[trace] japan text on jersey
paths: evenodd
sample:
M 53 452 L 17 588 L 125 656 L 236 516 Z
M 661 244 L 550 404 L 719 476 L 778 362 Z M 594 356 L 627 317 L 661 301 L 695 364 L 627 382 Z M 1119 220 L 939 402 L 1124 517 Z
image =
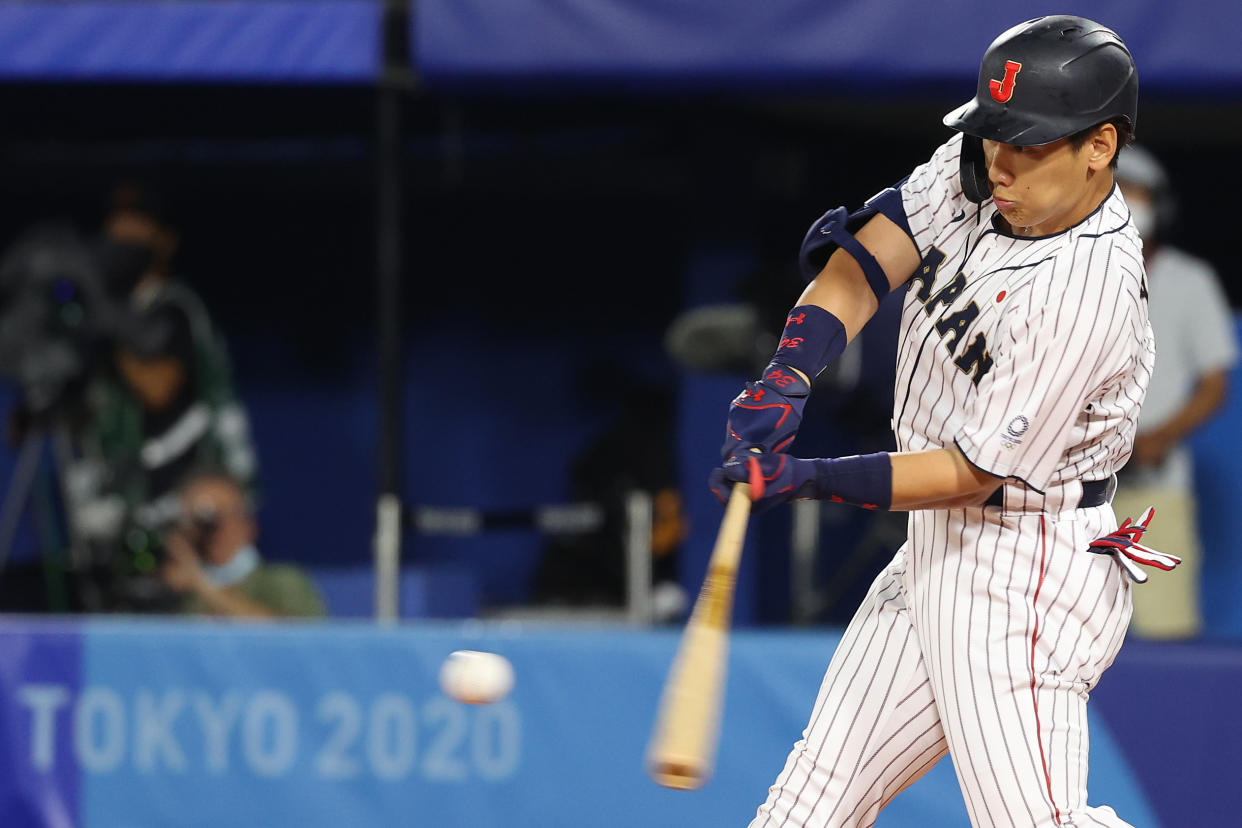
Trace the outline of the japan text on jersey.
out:
M 997 210 L 990 202 L 975 205 L 962 194 L 959 171 L 961 136 L 954 136 L 901 186 L 912 237 L 924 258 L 907 286 L 898 351 L 894 422 L 899 449 L 913 451 L 957 445 L 972 463 L 1000 477 L 1015 478 L 1039 493 L 1068 479 L 1103 480 L 1123 465 L 1131 451 L 1138 413 L 1154 361 L 1154 344 L 1147 313 L 1141 245 L 1120 192 L 1116 188 L 1094 213 L 1071 229 L 1044 237 L 1017 237 L 992 222 Z

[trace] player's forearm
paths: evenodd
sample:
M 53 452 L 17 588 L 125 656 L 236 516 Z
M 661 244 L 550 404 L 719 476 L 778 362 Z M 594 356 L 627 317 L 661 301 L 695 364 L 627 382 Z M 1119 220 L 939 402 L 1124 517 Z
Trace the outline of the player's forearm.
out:
M 892 510 L 955 508 L 980 505 L 1002 483 L 1000 479 L 975 467 L 955 448 L 913 452 L 898 452 L 890 455 L 892 466 Z
M 838 249 L 833 255 L 823 271 L 805 288 L 796 305 L 815 305 L 828 311 L 841 320 L 845 328 L 848 340 L 852 341 L 876 312 L 878 303 L 866 280 L 861 268 L 848 253 Z
M 852 340 L 876 312 L 879 303 L 875 292 L 868 282 L 861 266 L 851 254 L 843 249 L 837 249 L 819 274 L 802 293 L 798 305 L 814 304 L 834 314 L 844 324 L 848 338 Z M 919 264 L 919 253 L 906 234 L 883 214 L 872 217 L 855 235 L 858 241 L 874 258 L 886 275 L 891 289 L 906 282 Z
M 728 458 L 756 448 L 766 452 L 780 451 L 787 447 L 796 434 L 805 402 L 815 378 L 843 353 L 847 343 L 854 338 L 878 309 L 879 301 L 896 285 L 906 281 L 919 263 L 918 251 L 906 233 L 883 214 L 874 216 L 856 235 L 834 236 L 848 246 L 837 249 L 803 293 L 797 305 L 790 311 L 776 352 L 760 379 L 752 383 L 731 403 L 723 455 Z M 861 265 L 855 254 L 869 264 Z M 837 227 L 830 222 L 825 227 Z
M 955 447 L 937 450 L 895 453 L 881 452 L 837 458 L 800 459 L 777 453 L 762 453 L 732 458 L 712 474 L 712 489 L 723 502 L 729 499 L 732 482 L 750 483 L 750 493 L 761 509 L 786 500 L 817 499 L 850 504 L 867 509 L 898 510 L 962 508 L 981 505 L 1003 481 L 972 465 Z

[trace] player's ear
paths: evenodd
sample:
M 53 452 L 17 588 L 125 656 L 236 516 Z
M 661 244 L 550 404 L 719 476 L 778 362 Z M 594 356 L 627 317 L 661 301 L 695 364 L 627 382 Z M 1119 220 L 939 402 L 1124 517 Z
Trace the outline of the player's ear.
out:
M 1108 168 L 1118 149 L 1119 138 L 1116 127 L 1111 123 L 1104 123 L 1097 127 L 1087 140 L 1084 149 L 1087 153 L 1087 160 L 1089 168 L 1094 171 L 1098 172 Z

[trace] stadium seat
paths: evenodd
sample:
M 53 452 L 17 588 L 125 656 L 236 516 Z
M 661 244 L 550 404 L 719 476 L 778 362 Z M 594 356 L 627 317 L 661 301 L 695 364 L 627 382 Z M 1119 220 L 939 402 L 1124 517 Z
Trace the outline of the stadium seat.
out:
M 478 613 L 478 594 L 473 575 L 466 568 L 439 566 L 406 567 L 400 576 L 399 609 L 401 618 L 473 618 Z M 368 618 L 374 615 L 375 586 L 373 573 L 370 567 L 315 567 L 308 570 L 323 596 L 329 616 L 337 618 Z

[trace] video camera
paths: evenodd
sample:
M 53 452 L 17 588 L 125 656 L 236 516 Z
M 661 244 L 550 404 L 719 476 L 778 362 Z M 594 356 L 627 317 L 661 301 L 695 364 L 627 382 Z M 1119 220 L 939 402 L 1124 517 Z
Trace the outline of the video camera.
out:
M 151 338 L 162 329 L 132 306 L 131 293 L 150 263 L 150 254 L 136 245 L 85 237 L 64 223 L 34 225 L 19 236 L 0 256 L 0 379 L 11 381 L 19 392 L 19 402 L 10 414 L 11 437 L 22 443 L 21 455 L 38 458 L 45 437 L 54 433 L 71 439 L 86 434 L 92 422 L 85 391 L 91 381 L 109 370 L 118 345 L 144 354 L 165 344 Z M 83 555 L 76 557 L 72 566 L 86 581 L 99 580 L 105 603 L 111 603 L 129 587 L 123 583 L 114 584 L 110 567 L 121 567 L 120 558 L 100 558 L 87 540 Z M 57 456 L 57 471 L 66 497 L 77 504 L 65 509 L 78 510 L 82 486 L 68 481 L 87 479 L 66 472 L 67 467 L 86 468 L 70 447 L 71 455 Z M 20 464 L 21 480 L 16 475 L 4 495 L 5 506 L 27 502 L 37 464 Z M 12 532 L 0 532 L 0 568 L 6 559 L 12 539 Z M 129 536 L 141 528 L 130 524 L 117 530 Z M 124 473 L 124 466 L 100 472 L 114 477 Z M 69 519 L 81 531 L 82 510 Z
M 133 323 L 128 307 L 128 286 L 108 280 L 106 247 L 102 243 L 87 241 L 65 225 L 40 225 L 21 235 L 0 259 L 0 376 L 11 380 L 21 389 L 24 412 L 38 423 L 71 404 L 93 369 L 110 355 L 109 345 L 121 339 Z
M 176 529 L 189 544 L 201 560 L 206 560 L 212 543 L 221 526 L 221 517 L 218 511 L 213 507 L 198 507 L 191 510 L 177 521 Z

